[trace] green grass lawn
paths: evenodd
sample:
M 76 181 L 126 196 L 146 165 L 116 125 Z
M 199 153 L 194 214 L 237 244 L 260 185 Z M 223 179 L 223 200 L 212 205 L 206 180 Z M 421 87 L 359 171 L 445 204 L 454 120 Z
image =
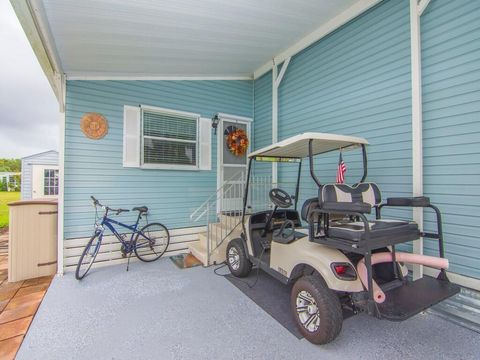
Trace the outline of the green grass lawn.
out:
M 8 226 L 9 220 L 9 210 L 7 204 L 14 201 L 20 200 L 20 192 L 0 192 L 0 229 L 4 228 L 4 227 Z

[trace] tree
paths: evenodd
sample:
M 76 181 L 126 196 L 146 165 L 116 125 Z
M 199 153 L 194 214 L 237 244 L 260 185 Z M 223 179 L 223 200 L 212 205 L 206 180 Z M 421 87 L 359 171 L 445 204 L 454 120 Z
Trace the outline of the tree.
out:
M 8 186 L 7 181 L 5 176 L 4 178 L 2 178 L 1 188 L 0 190 L 3 191 L 8 191 Z
M 0 172 L 20 172 L 21 170 L 21 160 L 19 159 L 0 159 Z

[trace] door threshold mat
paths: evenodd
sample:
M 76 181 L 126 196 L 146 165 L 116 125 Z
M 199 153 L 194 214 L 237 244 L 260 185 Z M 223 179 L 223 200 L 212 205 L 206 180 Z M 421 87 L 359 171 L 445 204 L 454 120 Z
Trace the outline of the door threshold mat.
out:
M 297 328 L 293 317 L 291 313 L 290 304 L 290 295 L 293 284 L 289 285 L 285 285 L 263 271 L 258 271 L 258 279 L 254 287 L 250 288 L 255 282 L 257 278 L 257 270 L 253 269 L 247 278 L 237 278 L 230 274 L 225 275 L 224 277 L 279 323 L 298 339 L 302 339 L 303 337 Z M 344 320 L 354 314 L 344 309 L 343 314 Z
M 170 256 L 171 261 L 179 268 L 182 269 L 192 268 L 193 267 L 200 266 L 203 264 L 196 257 L 191 254 L 180 254 L 178 255 Z

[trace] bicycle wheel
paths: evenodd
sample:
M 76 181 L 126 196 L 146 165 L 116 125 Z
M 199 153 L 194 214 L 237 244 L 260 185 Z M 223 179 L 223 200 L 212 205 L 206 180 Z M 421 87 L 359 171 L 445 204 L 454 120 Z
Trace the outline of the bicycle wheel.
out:
M 134 250 L 136 255 L 141 261 L 148 262 L 154 261 L 161 257 L 165 252 L 169 244 L 170 236 L 167 228 L 163 225 L 159 223 L 150 223 L 143 227 L 137 234 L 135 239 Z
M 75 276 L 77 280 L 83 279 L 90 269 L 99 251 L 101 243 L 100 233 L 95 233 L 91 238 L 87 244 L 81 256 L 76 269 Z

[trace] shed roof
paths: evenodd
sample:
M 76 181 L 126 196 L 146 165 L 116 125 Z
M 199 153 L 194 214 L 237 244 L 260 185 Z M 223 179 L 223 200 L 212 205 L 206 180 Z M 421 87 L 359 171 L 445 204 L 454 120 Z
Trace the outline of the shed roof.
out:
M 49 153 L 56 153 L 54 154 L 58 155 L 58 152 L 55 150 L 50 150 L 46 151 L 29 155 L 21 158 L 22 160 L 26 159 L 33 158 L 45 155 Z

